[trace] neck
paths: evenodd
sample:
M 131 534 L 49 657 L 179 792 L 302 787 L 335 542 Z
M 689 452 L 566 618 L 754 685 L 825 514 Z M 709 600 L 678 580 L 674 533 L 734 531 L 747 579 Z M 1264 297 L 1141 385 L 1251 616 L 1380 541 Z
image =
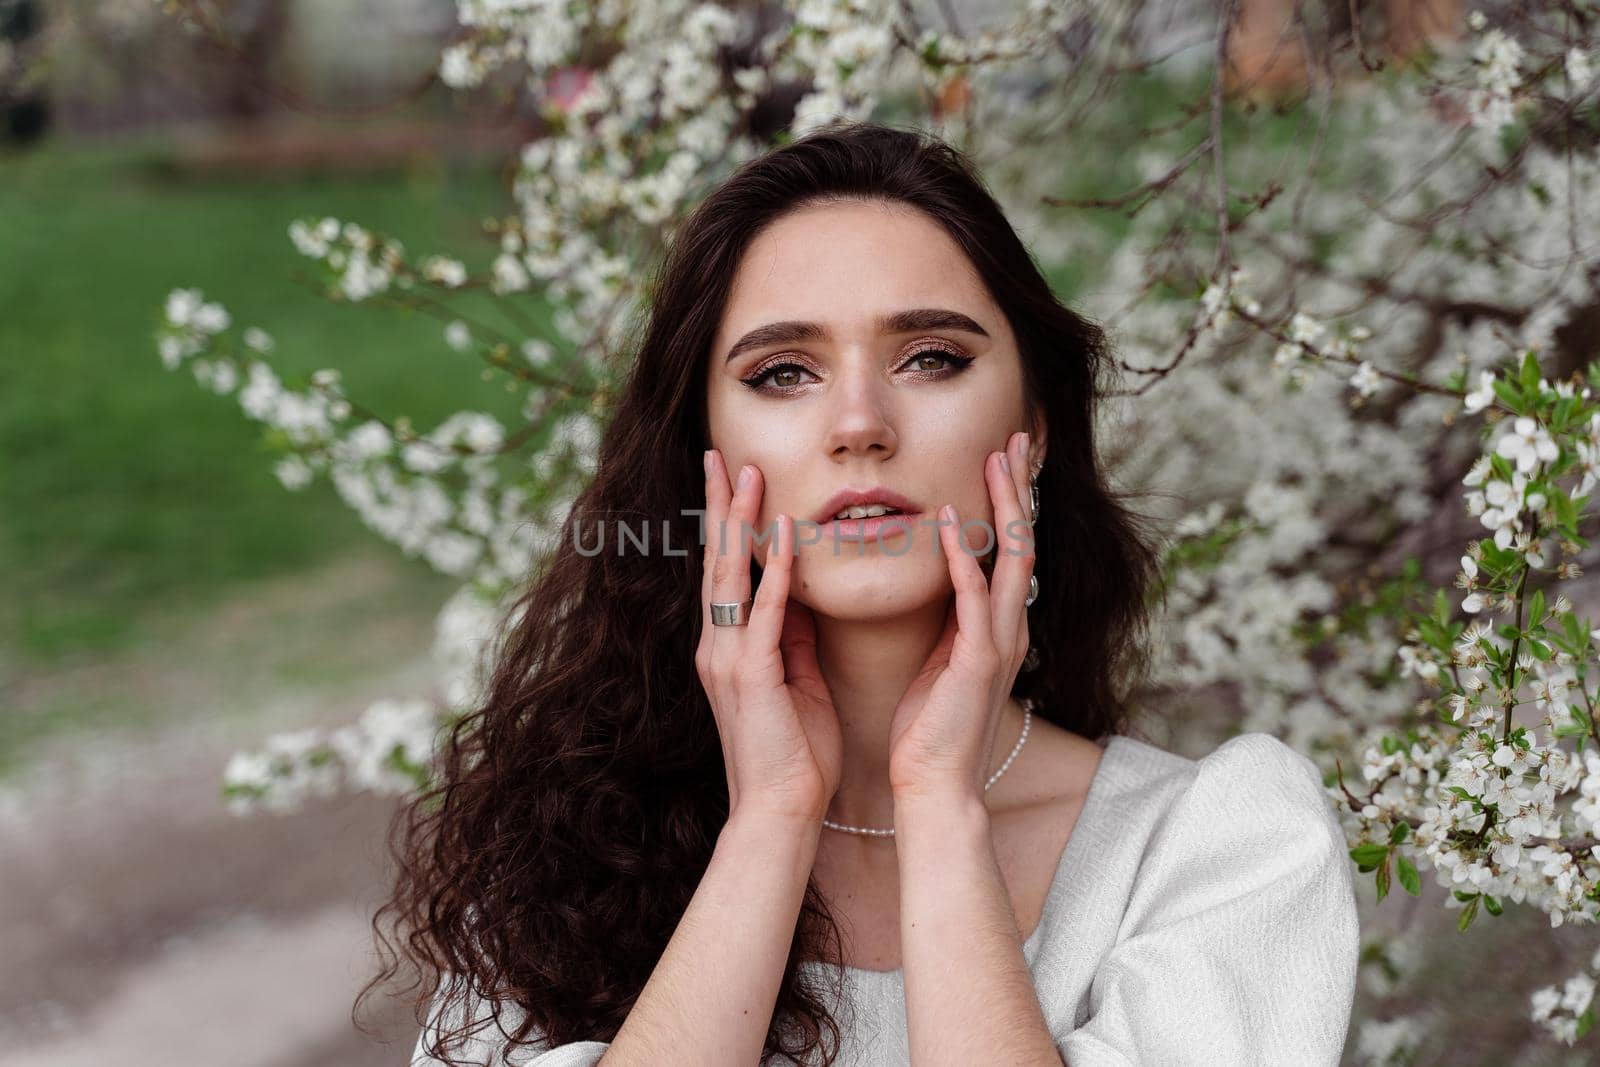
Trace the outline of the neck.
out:
M 889 778 L 889 732 L 896 705 L 921 668 L 943 632 L 947 606 L 942 600 L 921 610 L 887 619 L 843 619 L 816 615 L 818 663 L 839 717 L 843 744 L 841 783 L 827 810 L 829 820 L 851 826 L 881 828 L 894 825 L 894 800 Z M 991 776 L 1009 753 L 1021 730 L 1022 712 L 1020 704 L 1008 698 L 986 774 Z

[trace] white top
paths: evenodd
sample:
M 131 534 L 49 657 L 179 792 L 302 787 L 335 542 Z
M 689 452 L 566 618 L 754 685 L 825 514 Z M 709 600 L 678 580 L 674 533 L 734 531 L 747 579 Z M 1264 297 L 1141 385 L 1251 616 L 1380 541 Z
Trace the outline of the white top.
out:
M 1338 1065 L 1344 1045 L 1355 988 L 1360 935 L 1347 845 L 1314 763 L 1269 734 L 1251 733 L 1231 739 L 1197 762 L 1127 736 L 1111 735 L 1054 876 L 1040 921 L 1022 945 L 1048 1027 L 1069 1067 Z M 844 1036 L 838 1067 L 909 1065 L 902 972 L 845 968 L 845 991 L 855 1009 L 836 1016 Z M 585 1040 L 543 1050 L 524 1046 L 511 1050 L 509 1063 L 531 1067 L 595 1067 L 608 1044 Z M 466 1052 L 484 1064 L 506 1043 L 479 1035 Z M 419 1038 L 412 1067 L 434 1064 Z M 507 1020 L 521 1020 L 514 1005 L 506 1005 Z

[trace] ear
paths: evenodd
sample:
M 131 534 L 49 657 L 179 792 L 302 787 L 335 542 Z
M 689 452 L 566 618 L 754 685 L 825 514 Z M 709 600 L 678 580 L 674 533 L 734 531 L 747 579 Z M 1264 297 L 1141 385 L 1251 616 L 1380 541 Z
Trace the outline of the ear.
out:
M 1047 452 L 1047 427 L 1041 415 L 1031 411 L 1028 419 L 1029 445 L 1029 474 L 1035 477 L 1042 466 Z

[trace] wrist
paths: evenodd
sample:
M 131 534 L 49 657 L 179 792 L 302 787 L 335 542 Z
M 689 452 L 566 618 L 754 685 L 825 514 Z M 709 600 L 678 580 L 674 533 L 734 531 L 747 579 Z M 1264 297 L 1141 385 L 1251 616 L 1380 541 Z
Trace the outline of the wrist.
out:
M 989 826 L 990 815 L 984 792 L 952 787 L 935 789 L 905 789 L 894 792 L 895 825 L 897 836 L 903 832 L 902 828 L 915 832 L 925 826 L 943 827 L 968 826 L 986 832 Z
M 740 830 L 748 828 L 755 834 L 771 833 L 803 836 L 820 834 L 823 815 L 821 808 L 814 811 L 808 809 L 771 807 L 755 803 L 737 805 L 730 813 L 725 827 Z

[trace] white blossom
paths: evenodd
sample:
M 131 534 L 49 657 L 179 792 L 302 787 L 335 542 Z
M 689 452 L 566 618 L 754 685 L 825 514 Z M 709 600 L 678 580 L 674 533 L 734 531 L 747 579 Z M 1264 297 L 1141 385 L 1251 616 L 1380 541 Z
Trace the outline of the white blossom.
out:
M 1525 474 L 1535 473 L 1540 465 L 1553 462 L 1559 455 L 1559 449 L 1545 428 L 1531 417 L 1521 416 L 1514 420 L 1512 429 L 1503 434 L 1496 443 L 1495 450 L 1498 454 L 1514 461 L 1519 471 Z
M 1569 83 L 1570 90 L 1575 93 L 1585 90 L 1593 79 L 1593 66 L 1589 53 L 1578 47 L 1568 49 L 1564 59 L 1564 71 Z

